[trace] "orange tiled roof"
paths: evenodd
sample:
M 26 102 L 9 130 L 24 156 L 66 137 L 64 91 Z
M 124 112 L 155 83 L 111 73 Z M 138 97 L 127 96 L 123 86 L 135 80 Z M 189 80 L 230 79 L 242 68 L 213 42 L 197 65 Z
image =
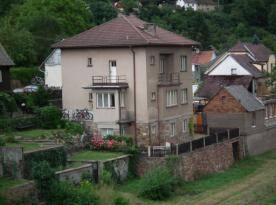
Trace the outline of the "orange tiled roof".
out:
M 192 59 L 192 64 L 201 65 L 207 64 L 208 63 L 212 60 L 213 54 L 214 51 L 210 50 L 212 51 L 201 51 L 198 53 L 194 53 Z

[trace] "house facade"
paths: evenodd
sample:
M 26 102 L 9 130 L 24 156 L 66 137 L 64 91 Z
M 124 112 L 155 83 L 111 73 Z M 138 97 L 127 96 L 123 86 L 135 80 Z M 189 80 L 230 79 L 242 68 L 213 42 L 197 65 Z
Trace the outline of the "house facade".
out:
M 59 90 L 62 86 L 62 76 L 61 57 L 61 50 L 59 49 L 54 49 L 51 53 L 46 59 L 42 65 L 45 68 L 43 69 L 45 81 L 45 85 L 50 88 L 59 88 Z
M 61 48 L 62 64 L 62 78 L 63 108 L 73 112 L 77 109 L 87 109 L 93 112 L 93 131 L 103 136 L 109 134 L 132 135 L 139 146 L 162 144 L 166 142 L 177 142 L 185 139 L 188 134 L 188 121 L 192 115 L 192 71 L 191 67 L 192 47 L 198 43 L 167 31 L 149 23 L 143 21 L 132 15 L 128 16 L 121 15 L 116 18 L 104 24 L 91 29 L 71 38 L 67 39 L 54 45 L 55 48 Z
M 176 5 L 177 5 L 187 10 L 187 9 L 191 9 L 195 11 L 199 10 L 204 11 L 211 11 L 216 9 L 216 4 L 212 1 L 214 0 L 177 0 Z
M 13 61 L 11 59 L 7 53 L 4 48 L 0 42 L 0 91 L 9 91 L 11 89 L 10 74 L 10 67 L 14 65 Z

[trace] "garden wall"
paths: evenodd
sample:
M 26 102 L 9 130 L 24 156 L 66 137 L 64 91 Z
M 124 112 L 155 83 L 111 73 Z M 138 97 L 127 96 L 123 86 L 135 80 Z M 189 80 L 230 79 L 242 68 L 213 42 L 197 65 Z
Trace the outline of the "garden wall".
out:
M 257 155 L 265 152 L 269 150 L 274 149 L 276 148 L 276 127 L 274 126 L 275 127 L 267 128 L 262 132 L 250 135 L 245 136 L 245 145 L 246 153 L 250 155 Z
M 224 170 L 230 167 L 234 162 L 234 158 L 233 154 L 232 143 L 237 142 L 237 140 L 227 141 L 222 143 L 216 144 L 188 153 L 183 154 L 178 156 L 174 161 L 174 170 L 176 175 L 179 176 L 185 180 L 190 181 L 196 179 L 203 174 L 207 174 L 216 172 Z M 166 165 L 169 159 L 165 157 L 140 157 L 137 164 L 137 175 L 141 176 L 158 166 Z M 240 145 L 240 150 L 242 147 Z
M 55 173 L 57 178 L 61 181 L 69 180 L 70 181 L 75 184 L 79 184 L 81 182 L 83 174 L 89 174 L 93 179 L 93 171 L 95 166 L 98 172 L 98 162 L 94 161 L 96 162 L 90 162 L 90 164 L 86 164 L 76 168 L 72 168 L 60 171 L 59 171 Z
M 0 159 L 2 166 L 0 165 L 0 169 L 2 167 L 2 174 L 6 176 L 12 176 L 17 178 L 21 178 L 22 177 L 23 163 L 23 151 L 22 147 L 0 147 Z M 1 173 L 1 169 L 0 171 L 0 175 Z

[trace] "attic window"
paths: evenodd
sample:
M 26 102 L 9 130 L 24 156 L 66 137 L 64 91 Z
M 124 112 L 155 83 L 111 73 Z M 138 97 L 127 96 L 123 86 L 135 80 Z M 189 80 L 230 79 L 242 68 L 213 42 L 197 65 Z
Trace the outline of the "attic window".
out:
M 152 23 L 148 23 L 144 24 L 143 30 L 148 33 L 152 35 L 153 36 L 157 35 L 156 34 L 156 25 Z
M 231 75 L 237 75 L 237 68 L 231 68 Z

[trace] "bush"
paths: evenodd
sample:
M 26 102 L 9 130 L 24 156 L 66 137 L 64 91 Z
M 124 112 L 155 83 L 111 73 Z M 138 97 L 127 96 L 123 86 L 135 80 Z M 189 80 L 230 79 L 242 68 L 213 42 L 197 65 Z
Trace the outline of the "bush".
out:
M 113 200 L 113 204 L 116 205 L 129 205 L 129 200 L 120 195 L 116 195 Z
M 4 141 L 4 137 L 0 136 L 0 146 L 5 146 L 6 144 L 5 139 Z
M 65 123 L 65 128 L 66 132 L 67 132 L 74 135 L 81 134 L 83 134 L 84 130 L 84 126 L 78 123 L 67 121 Z
M 2 133 L 7 132 L 12 130 L 12 126 L 11 119 L 9 118 L 3 118 L 1 119 L 0 120 L 0 133 Z
M 99 205 L 99 198 L 95 193 L 94 191 L 91 183 L 87 181 L 82 181 L 81 184 L 80 188 L 78 188 L 76 192 L 77 192 L 78 198 L 78 205 Z
M 33 101 L 35 105 L 36 106 L 41 107 L 50 105 L 49 104 L 49 95 L 47 91 L 44 87 L 40 86 L 39 85 L 38 91 L 34 93 L 33 97 Z
M 153 200 L 163 200 L 169 197 L 174 190 L 175 187 L 177 183 L 176 179 L 169 170 L 165 167 L 158 167 L 147 174 L 141 181 L 141 185 L 139 191 L 139 196 Z
M 38 110 L 38 116 L 40 127 L 47 129 L 52 129 L 57 128 L 59 127 L 61 123 L 61 119 L 62 115 L 61 110 L 54 106 L 45 106 L 47 107 L 43 107 Z
M 43 73 L 37 68 L 30 67 L 32 68 L 26 67 L 16 67 L 18 68 L 14 68 L 10 69 L 11 78 L 15 80 L 19 80 L 23 85 L 26 85 L 31 84 L 31 80 L 36 76 L 43 77 Z
M 4 135 L 4 139 L 6 143 L 16 143 L 16 141 L 15 136 L 11 133 L 7 133 Z
M 103 170 L 101 174 L 101 178 L 100 176 L 102 182 L 105 184 L 110 185 L 114 183 L 113 178 L 112 180 L 112 175 L 109 171 L 105 170 Z
M 11 95 L 4 92 L 0 92 L 0 115 L 6 115 L 4 114 L 9 113 L 10 115 L 17 110 L 17 105 L 14 97 Z

